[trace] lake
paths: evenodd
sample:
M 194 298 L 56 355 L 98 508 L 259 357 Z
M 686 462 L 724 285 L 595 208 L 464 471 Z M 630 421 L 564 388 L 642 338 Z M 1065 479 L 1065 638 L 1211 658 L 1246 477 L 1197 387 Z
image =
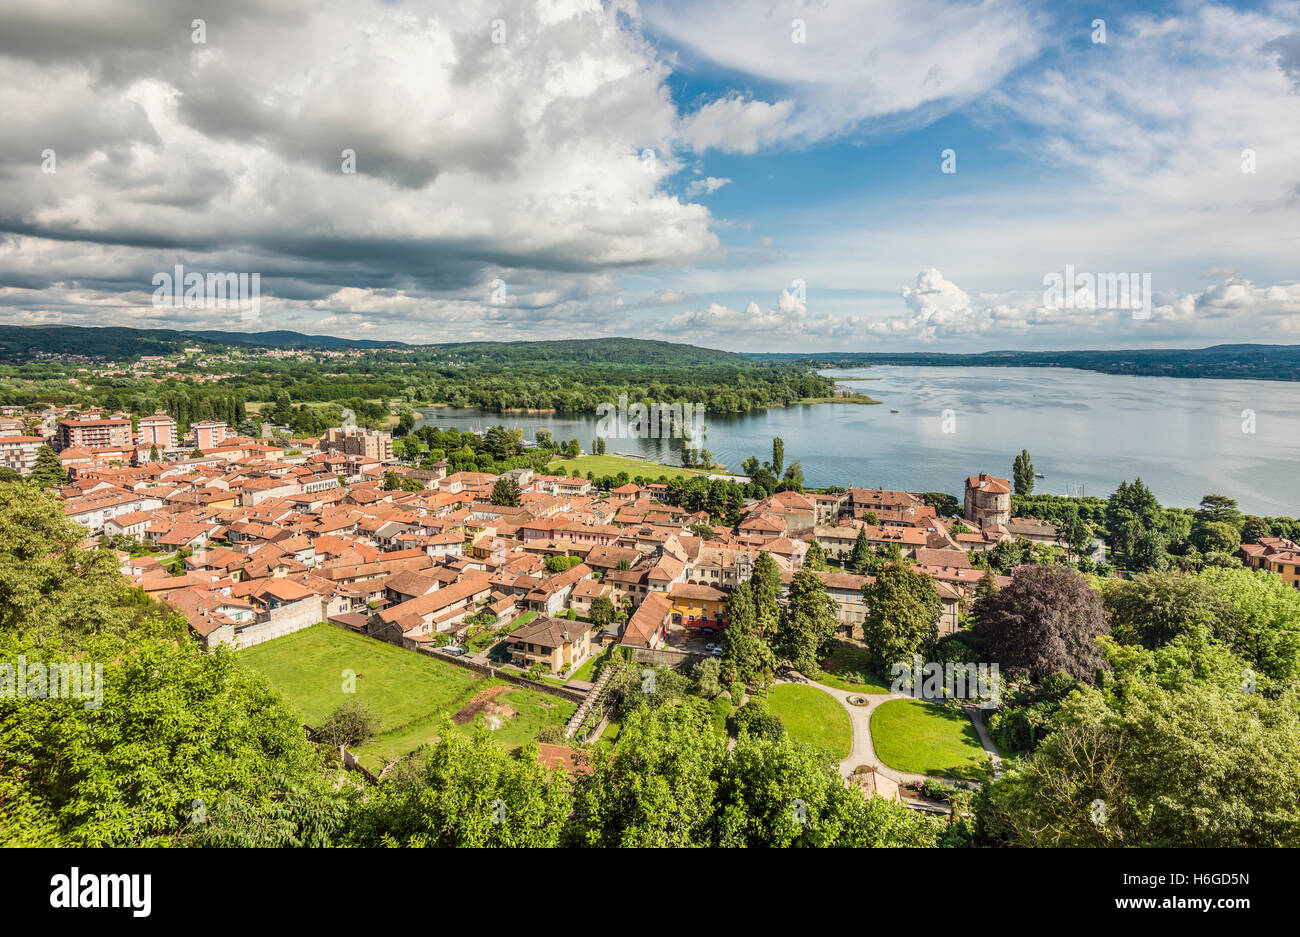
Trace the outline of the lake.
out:
M 800 460 L 808 486 L 853 485 L 951 493 L 960 497 L 964 477 L 983 471 L 1009 478 L 1013 458 L 1024 447 L 1030 451 L 1037 473 L 1035 492 L 1108 496 L 1121 481 L 1141 477 L 1165 505 L 1194 506 L 1204 494 L 1215 491 L 1237 499 L 1243 511 L 1267 515 L 1300 516 L 1300 383 L 1120 376 L 1057 368 L 962 368 L 881 366 L 822 372 L 845 381 L 843 385 L 882 401 L 881 405 L 823 404 L 776 408 L 745 415 L 707 414 L 705 443 L 715 459 L 737 473 L 747 455 L 770 459 L 772 436 L 784 438 L 786 461 Z M 426 408 L 419 422 L 479 431 L 497 423 L 523 430 L 530 440 L 539 428 L 549 429 L 557 439 L 578 438 L 585 451 L 595 434 L 597 417 L 498 414 L 468 409 Z M 608 451 L 637 454 L 678 464 L 681 440 L 607 439 Z

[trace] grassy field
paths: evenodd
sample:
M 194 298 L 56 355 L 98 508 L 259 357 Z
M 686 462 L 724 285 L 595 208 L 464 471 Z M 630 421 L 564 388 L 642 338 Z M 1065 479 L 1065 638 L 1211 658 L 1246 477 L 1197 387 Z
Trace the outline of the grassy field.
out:
M 357 748 L 356 754 L 371 771 L 382 765 L 385 756 L 401 756 L 436 738 L 437 719 L 443 712 L 453 716 L 482 691 L 504 684 L 467 669 L 322 623 L 238 653 L 242 662 L 266 674 L 274 686 L 299 710 L 305 723 L 318 726 L 336 707 L 355 699 L 380 716 L 380 733 Z M 564 725 L 577 705 L 530 689 L 512 686 L 494 700 L 515 710 L 515 715 L 504 718 L 493 736 L 503 745 L 511 748 L 532 740 L 544 725 Z M 345 670 L 355 674 L 355 694 L 344 693 Z M 485 715 L 480 712 L 459 728 L 469 732 Z
M 781 718 L 790 737 L 822 749 L 839 761 L 850 755 L 852 743 L 852 727 L 848 714 L 837 700 L 818 688 L 794 684 L 779 684 L 771 688 L 766 697 L 770 710 Z
M 896 770 L 912 773 L 983 780 L 988 775 L 988 761 L 969 718 L 961 711 L 917 700 L 906 699 L 883 702 L 872 714 L 870 725 L 874 747 L 880 760 Z
M 837 640 L 830 655 L 822 661 L 822 670 L 818 675 L 807 675 L 816 681 L 838 689 L 867 693 L 889 693 L 889 686 L 874 674 L 870 666 L 868 652 L 863 648 Z
M 548 465 L 548 471 L 558 474 L 561 470 L 569 476 L 576 467 L 585 478 L 590 471 L 598 478 L 607 475 L 615 476 L 620 472 L 626 472 L 631 479 L 638 475 L 655 479 L 662 475 L 668 478 L 677 477 L 687 478 L 697 475 L 706 475 L 710 473 L 704 470 L 688 469 L 678 466 L 667 466 L 645 460 L 609 455 L 602 456 L 584 455 L 574 459 L 554 459 Z

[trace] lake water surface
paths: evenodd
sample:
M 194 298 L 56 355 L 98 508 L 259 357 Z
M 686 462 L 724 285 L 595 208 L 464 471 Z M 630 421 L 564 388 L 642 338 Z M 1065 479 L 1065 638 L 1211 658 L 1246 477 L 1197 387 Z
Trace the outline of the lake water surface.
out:
M 1120 376 L 1057 368 L 960 368 L 881 366 L 823 372 L 834 378 L 868 377 L 843 384 L 881 401 L 880 405 L 828 404 L 775 408 L 744 416 L 707 415 L 705 445 L 717 460 L 738 473 L 747 455 L 770 459 L 772 436 L 784 438 L 786 460 L 799 459 L 809 486 L 852 485 L 961 493 L 965 476 L 985 471 L 1009 478 L 1014 455 L 1027 447 L 1038 473 L 1036 492 L 1106 496 L 1123 480 L 1141 477 L 1165 505 L 1194 506 L 1205 493 L 1216 492 L 1236 498 L 1244 511 L 1269 515 L 1300 516 L 1300 383 Z M 428 408 L 420 421 L 461 429 L 484 429 L 497 423 L 522 428 L 530 440 L 538 428 L 549 428 L 557 439 L 578 438 L 585 451 L 596 433 L 597 416 L 499 415 L 479 410 Z M 608 450 L 642 455 L 678 464 L 681 440 L 607 439 Z

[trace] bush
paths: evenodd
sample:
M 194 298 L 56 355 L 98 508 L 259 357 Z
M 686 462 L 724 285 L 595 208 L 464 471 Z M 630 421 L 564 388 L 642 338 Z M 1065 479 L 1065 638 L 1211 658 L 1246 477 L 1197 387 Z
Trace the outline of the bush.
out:
M 317 740 L 331 748 L 352 747 L 361 743 L 378 731 L 381 720 L 377 715 L 357 701 L 350 701 L 335 709 L 326 719 L 317 731 Z
M 753 737 L 775 742 L 779 740 L 786 734 L 782 720 L 768 709 L 766 703 L 758 699 L 752 699 L 733 713 L 729 721 L 731 731 L 738 735 L 743 730 Z

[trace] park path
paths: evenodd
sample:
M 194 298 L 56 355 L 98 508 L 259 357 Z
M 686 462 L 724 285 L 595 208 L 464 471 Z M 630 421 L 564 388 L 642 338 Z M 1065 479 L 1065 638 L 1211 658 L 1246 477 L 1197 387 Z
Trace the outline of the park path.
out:
M 895 693 L 871 693 L 843 690 L 819 683 L 791 669 L 778 683 L 797 683 L 817 688 L 838 700 L 849 716 L 852 730 L 852 742 L 850 754 L 839 765 L 841 775 L 848 779 L 857 767 L 865 765 L 872 767 L 880 774 L 901 784 L 934 780 L 969 788 L 979 787 L 977 783 L 963 779 L 903 772 L 885 765 L 876 754 L 870 731 L 871 714 L 883 703 L 895 699 L 913 699 L 910 695 Z M 980 711 L 974 707 L 964 707 L 971 718 L 982 746 L 993 762 L 995 776 L 1001 775 L 1001 760 L 984 724 Z M 859 706 L 848 702 L 849 697 L 862 697 L 868 700 L 868 704 Z

